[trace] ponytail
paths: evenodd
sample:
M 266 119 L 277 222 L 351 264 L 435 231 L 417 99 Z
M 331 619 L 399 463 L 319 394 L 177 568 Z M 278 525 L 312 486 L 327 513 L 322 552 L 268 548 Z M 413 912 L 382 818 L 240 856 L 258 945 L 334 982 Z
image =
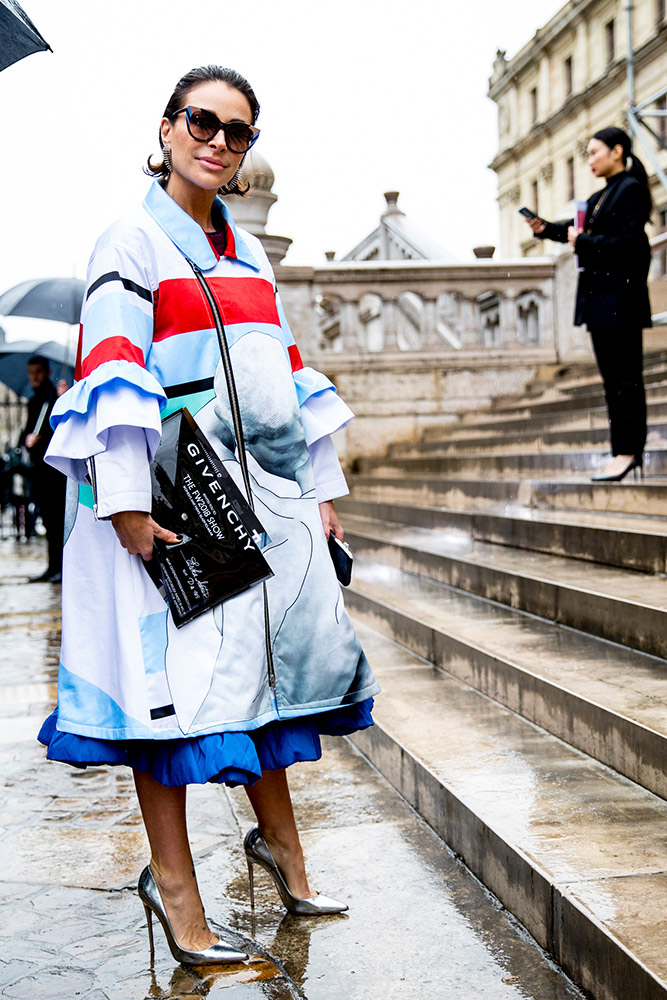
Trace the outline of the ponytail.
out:
M 633 150 L 630 151 L 631 164 L 628 168 L 626 165 L 627 172 L 648 188 L 649 186 L 649 179 L 645 168 L 642 162 Z
M 632 149 L 632 138 L 623 130 L 616 127 L 607 127 L 596 132 L 592 138 L 600 140 L 611 149 L 618 145 L 622 146 L 623 156 L 623 166 L 627 173 L 645 186 L 648 198 L 648 208 L 647 221 L 649 221 L 654 207 L 647 173 L 642 162 Z M 629 157 L 631 161 L 630 167 L 626 164 Z

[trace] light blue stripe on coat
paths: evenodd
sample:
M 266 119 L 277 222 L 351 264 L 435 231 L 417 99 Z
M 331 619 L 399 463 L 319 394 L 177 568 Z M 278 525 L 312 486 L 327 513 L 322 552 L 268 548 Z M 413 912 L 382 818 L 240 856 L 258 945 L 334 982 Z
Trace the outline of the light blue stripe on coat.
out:
M 162 673 L 166 668 L 165 658 L 167 645 L 167 609 L 163 611 L 144 616 L 138 619 L 144 664 L 146 674 Z
M 61 661 L 58 678 L 58 728 L 63 731 L 110 739 L 117 738 L 132 739 L 153 737 L 152 728 L 125 713 L 118 703 L 109 695 L 90 681 L 69 671 Z M 75 723 L 68 720 L 95 720 L 96 725 L 92 726 L 79 722 Z
M 162 385 L 169 386 L 200 379 L 202 371 L 210 371 L 213 375 L 220 359 L 220 350 L 215 328 L 186 332 L 157 341 L 153 344 L 147 357 L 146 367 Z M 287 346 L 283 332 L 278 325 L 250 322 L 225 325 L 225 330 L 228 346 L 232 347 L 246 335 L 252 333 L 261 333 L 278 340 L 284 347 L 287 355 Z
M 86 310 L 83 319 L 83 350 L 82 355 L 84 359 L 97 345 L 109 337 L 120 336 L 127 338 L 145 354 L 151 345 L 153 333 L 153 316 L 134 304 L 125 291 L 110 291 L 98 297 Z

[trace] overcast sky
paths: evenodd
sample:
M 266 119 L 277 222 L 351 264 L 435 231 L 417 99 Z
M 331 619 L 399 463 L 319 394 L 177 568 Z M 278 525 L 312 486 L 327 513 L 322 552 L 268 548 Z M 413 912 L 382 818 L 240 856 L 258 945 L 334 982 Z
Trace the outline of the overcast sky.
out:
M 3 142 L 0 160 L 0 292 L 26 278 L 56 275 L 83 275 L 96 235 L 143 196 L 149 182 L 140 168 L 157 146 L 158 120 L 177 79 L 193 66 L 215 61 L 238 69 L 252 82 L 261 104 L 259 149 L 275 170 L 278 200 L 269 217 L 269 231 L 294 238 L 286 263 L 319 263 L 328 248 L 343 254 L 374 228 L 384 205 L 383 191 L 398 188 L 401 207 L 417 225 L 462 259 L 469 259 L 473 245 L 498 241 L 495 176 L 486 167 L 496 149 L 496 113 L 485 92 L 497 47 L 514 54 L 562 5 L 558 0 L 409 0 L 337 0 L 336 4 L 304 0 L 256 0 L 249 4 L 219 0 L 113 0 L 24 0 L 25 8 L 55 52 L 34 54 L 0 73 Z

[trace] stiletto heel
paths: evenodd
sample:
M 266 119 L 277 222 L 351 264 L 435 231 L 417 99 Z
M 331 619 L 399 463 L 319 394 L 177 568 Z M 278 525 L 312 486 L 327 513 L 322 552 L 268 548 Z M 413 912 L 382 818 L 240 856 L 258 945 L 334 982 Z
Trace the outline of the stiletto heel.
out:
M 302 899 L 293 895 L 288 886 L 283 874 L 258 828 L 252 828 L 247 834 L 244 841 L 244 847 L 250 875 L 251 895 L 251 905 L 254 910 L 254 892 L 252 870 L 252 865 L 256 864 L 263 868 L 272 878 L 284 905 L 289 912 L 295 915 L 317 915 L 341 913 L 348 910 L 348 905 L 319 893 L 310 899 Z
M 251 909 L 254 913 L 255 908 L 254 885 L 254 881 L 253 864 L 250 858 L 246 856 L 247 865 L 248 869 L 249 881 L 249 891 L 250 895 Z
M 180 963 L 187 965 L 203 965 L 235 962 L 239 963 L 248 959 L 248 954 L 237 950 L 231 945 L 220 939 L 216 944 L 200 951 L 192 951 L 181 948 L 175 937 L 150 866 L 147 866 L 141 874 L 138 886 L 138 892 L 146 911 L 151 952 L 151 964 L 154 960 L 154 943 L 152 927 L 152 914 L 156 915 L 163 928 L 169 949 L 174 959 Z
M 148 906 L 144 903 L 148 932 L 150 953 L 150 962 L 151 968 L 154 964 L 154 940 L 152 922 L 152 912 Z
M 596 482 L 621 482 L 629 472 L 633 471 L 636 480 L 638 470 L 640 478 L 643 479 L 643 457 L 635 458 L 631 460 L 623 471 L 617 474 L 609 475 L 604 474 L 591 476 L 591 481 Z

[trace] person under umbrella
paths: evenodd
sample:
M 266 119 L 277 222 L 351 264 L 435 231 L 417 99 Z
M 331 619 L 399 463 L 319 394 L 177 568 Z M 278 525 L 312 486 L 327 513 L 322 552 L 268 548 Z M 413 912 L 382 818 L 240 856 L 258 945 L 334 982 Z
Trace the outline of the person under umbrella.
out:
M 53 433 L 49 421 L 50 414 L 57 399 L 67 388 L 67 383 L 61 380 L 55 386 L 51 378 L 51 372 L 48 359 L 41 355 L 34 355 L 27 362 L 28 377 L 34 393 L 28 403 L 27 422 L 19 440 L 19 446 L 25 446 L 31 458 L 31 496 L 40 511 L 47 538 L 48 550 L 48 564 L 46 570 L 37 577 L 31 578 L 30 582 L 60 583 L 62 578 L 62 562 L 66 484 L 66 477 L 43 460 Z

